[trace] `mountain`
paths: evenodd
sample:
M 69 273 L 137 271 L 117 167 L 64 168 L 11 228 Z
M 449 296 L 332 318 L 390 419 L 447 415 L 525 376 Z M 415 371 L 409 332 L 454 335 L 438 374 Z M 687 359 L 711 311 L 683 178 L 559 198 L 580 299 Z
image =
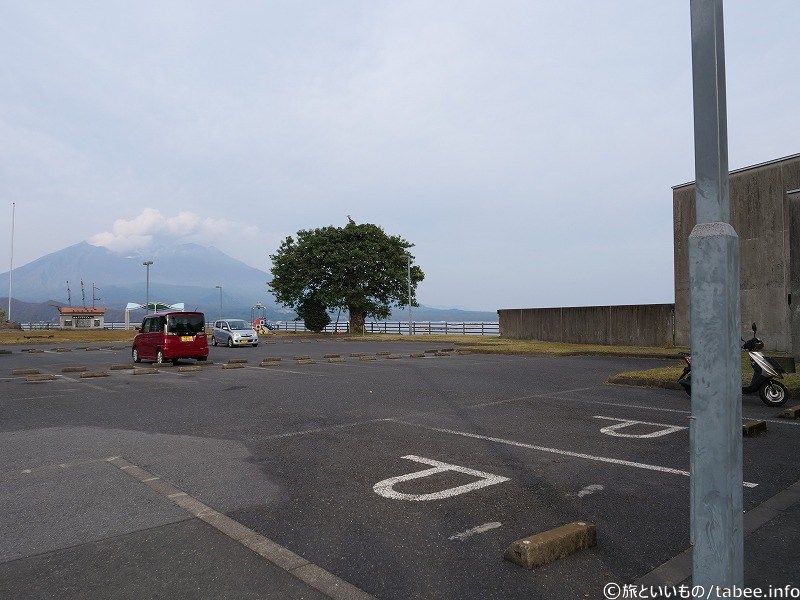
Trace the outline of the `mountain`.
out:
M 249 316 L 250 308 L 258 302 L 265 304 L 274 318 L 277 307 L 266 286 L 270 276 L 267 272 L 251 267 L 212 247 L 190 244 L 158 248 L 146 253 L 120 253 L 82 242 L 37 259 L 13 271 L 13 299 L 28 303 L 68 304 L 67 284 L 71 292 L 71 304 L 75 306 L 92 305 L 92 284 L 98 287 L 96 305 L 122 310 L 128 302 L 145 303 L 147 271 L 144 260 L 153 260 L 150 270 L 150 300 L 169 303 L 185 302 L 187 309 L 203 310 L 217 316 L 220 305 L 220 290 L 215 287 L 221 284 L 223 310 L 230 316 Z M 56 319 L 54 308 L 35 310 L 29 306 L 24 312 L 40 314 L 40 320 Z M 0 274 L 0 290 L 8 290 L 8 272 Z M 81 279 L 84 284 L 85 302 L 81 290 Z M 17 316 L 12 303 L 12 318 Z
M 183 302 L 187 310 L 205 311 L 213 320 L 220 315 L 220 295 L 222 300 L 222 312 L 226 317 L 250 318 L 252 307 L 261 302 L 267 309 L 267 316 L 272 320 L 291 320 L 295 316 L 293 310 L 277 305 L 266 284 L 272 278 L 269 273 L 249 266 L 212 247 L 190 244 L 160 247 L 144 253 L 118 253 L 102 247 L 82 242 L 35 260 L 13 270 L 12 318 L 24 321 L 57 321 L 57 311 L 52 305 L 68 305 L 67 281 L 71 291 L 72 306 L 92 306 L 92 284 L 98 288 L 96 305 L 108 307 L 107 321 L 118 321 L 126 303 L 145 303 L 147 270 L 142 262 L 153 260 L 149 270 L 150 284 L 149 299 L 170 304 Z M 497 314 L 492 312 L 440 310 L 423 306 L 412 308 L 414 321 L 497 321 Z M 8 272 L 0 274 L 0 291 L 8 290 Z M 407 311 L 394 310 L 392 320 L 407 320 Z M 85 302 L 81 293 L 81 279 L 84 284 Z M 132 315 L 132 321 L 140 318 L 139 313 Z

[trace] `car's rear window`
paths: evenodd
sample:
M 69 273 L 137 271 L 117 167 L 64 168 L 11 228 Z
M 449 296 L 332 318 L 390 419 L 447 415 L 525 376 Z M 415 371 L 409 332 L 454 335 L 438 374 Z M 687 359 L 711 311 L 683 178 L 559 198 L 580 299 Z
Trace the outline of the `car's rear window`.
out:
M 167 318 L 168 332 L 182 335 L 194 335 L 203 332 L 205 327 L 204 319 L 204 315 L 193 315 L 188 314 L 184 315 L 172 315 Z

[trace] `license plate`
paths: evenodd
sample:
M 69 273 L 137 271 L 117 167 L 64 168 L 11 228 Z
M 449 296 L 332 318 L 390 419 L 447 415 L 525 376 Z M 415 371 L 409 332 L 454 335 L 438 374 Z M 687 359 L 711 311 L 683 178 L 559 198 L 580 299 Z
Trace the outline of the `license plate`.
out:
M 193 337 L 191 336 L 181 336 L 181 341 L 184 342 L 189 342 L 193 341 Z
M 241 340 L 241 344 L 246 344 L 250 341 L 248 340 Z

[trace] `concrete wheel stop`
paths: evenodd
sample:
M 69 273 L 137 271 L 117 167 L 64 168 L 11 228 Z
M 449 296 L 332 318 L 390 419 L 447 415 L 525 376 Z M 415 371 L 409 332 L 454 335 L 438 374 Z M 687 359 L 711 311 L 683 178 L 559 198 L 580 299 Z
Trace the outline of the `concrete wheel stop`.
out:
M 751 419 L 747 420 L 744 420 L 742 424 L 742 432 L 744 436 L 751 436 L 767 432 L 767 423 L 763 420 L 758 420 Z
M 40 373 L 39 369 L 27 368 L 20 369 L 12 369 L 12 376 L 25 375 L 36 375 Z
M 110 375 L 105 371 L 87 371 L 80 372 L 80 378 L 90 378 L 107 377 Z
M 133 375 L 138 375 L 155 374 L 160 373 L 158 369 L 152 367 L 148 368 L 134 368 Z
M 25 381 L 28 382 L 33 382 L 52 381 L 56 379 L 56 376 L 53 374 L 31 374 L 27 375 Z
M 539 567 L 570 555 L 587 548 L 595 546 L 597 542 L 596 529 L 595 525 L 588 521 L 578 521 L 514 541 L 504 552 L 504 559 L 528 569 Z
M 790 419 L 795 419 L 800 418 L 800 405 L 797 406 L 786 408 L 780 417 Z

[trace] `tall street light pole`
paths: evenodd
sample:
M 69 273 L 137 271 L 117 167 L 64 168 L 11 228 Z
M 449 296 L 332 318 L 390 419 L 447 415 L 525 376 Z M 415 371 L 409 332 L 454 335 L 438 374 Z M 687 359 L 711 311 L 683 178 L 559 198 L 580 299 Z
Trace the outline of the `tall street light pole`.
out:
M 411 255 L 409 254 L 407 255 L 408 267 L 407 273 L 408 293 L 408 304 L 409 326 L 409 335 L 413 334 L 412 333 L 412 304 L 411 306 L 412 299 L 411 276 Z
M 149 313 L 149 276 L 150 266 L 153 265 L 153 261 L 149 260 L 142 263 L 146 268 L 147 272 L 146 279 L 146 313 Z
M 223 286 L 219 285 L 214 286 L 220 290 L 220 300 L 219 319 L 221 320 L 223 317 Z
M 726 109 L 726 96 L 722 0 L 690 0 L 695 152 L 696 225 L 688 238 L 692 367 L 690 449 L 691 471 L 691 539 L 693 547 L 693 583 L 710 593 L 712 589 L 741 587 L 743 583 L 743 496 L 741 409 L 741 387 L 739 239 L 730 222 Z
M 13 264 L 14 242 L 15 218 L 15 203 L 12 203 L 12 215 L 11 238 L 11 252 L 10 257 L 9 280 L 8 306 L 7 319 L 8 321 L 12 321 L 11 312 L 12 284 L 13 278 Z

